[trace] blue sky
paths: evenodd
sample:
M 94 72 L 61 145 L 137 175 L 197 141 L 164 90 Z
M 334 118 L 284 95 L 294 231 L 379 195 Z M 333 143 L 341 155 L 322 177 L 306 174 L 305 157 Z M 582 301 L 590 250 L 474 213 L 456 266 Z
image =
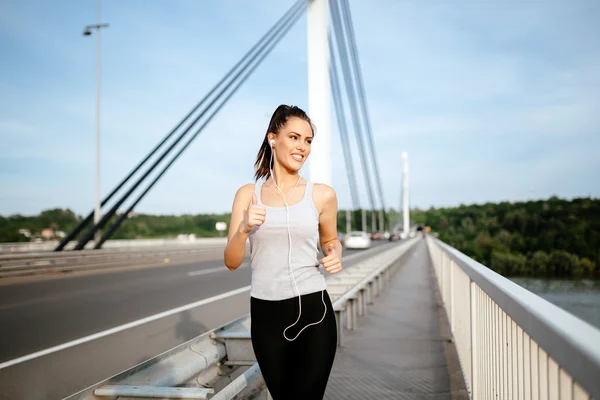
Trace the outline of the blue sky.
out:
M 412 206 L 423 208 L 530 198 L 600 196 L 600 3 L 595 0 L 364 1 L 350 0 L 386 206 L 400 207 L 400 153 L 409 152 Z M 91 0 L 61 2 L 2 0 L 0 8 L 0 214 L 35 214 L 47 208 L 63 207 L 85 215 L 93 208 L 95 167 L 95 37 L 82 37 L 83 26 L 96 22 L 96 2 Z M 102 32 L 102 193 L 107 194 L 153 148 L 291 5 L 292 1 L 130 1 L 102 0 L 102 21 L 111 25 Z M 229 212 L 236 188 L 252 180 L 254 159 L 273 109 L 282 102 L 307 109 L 306 18 L 302 18 L 222 111 L 136 208 L 138 212 L 161 214 Z M 333 115 L 333 183 L 342 209 L 351 205 L 339 136 Z M 360 182 L 361 204 L 368 205 L 368 196 Z M 358 150 L 353 142 L 354 159 L 358 160 Z

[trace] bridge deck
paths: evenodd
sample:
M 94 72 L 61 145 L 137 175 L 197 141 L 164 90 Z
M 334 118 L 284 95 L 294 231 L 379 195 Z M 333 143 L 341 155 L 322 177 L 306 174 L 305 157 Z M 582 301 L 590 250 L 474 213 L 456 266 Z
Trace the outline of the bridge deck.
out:
M 368 310 L 368 315 L 358 319 L 358 330 L 347 333 L 344 338 L 344 345 L 338 349 L 325 397 L 326 400 L 348 399 L 468 399 L 454 345 L 445 340 L 450 337 L 447 319 L 434 279 L 432 266 L 425 242 L 421 240 L 411 254 L 406 258 L 380 296 Z

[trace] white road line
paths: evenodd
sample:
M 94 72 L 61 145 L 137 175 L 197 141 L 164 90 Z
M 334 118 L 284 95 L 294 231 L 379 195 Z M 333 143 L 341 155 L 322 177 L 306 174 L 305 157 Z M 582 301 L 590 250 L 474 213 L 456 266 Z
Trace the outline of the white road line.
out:
M 195 271 L 189 272 L 186 274 L 189 276 L 195 276 L 213 273 L 214 272 L 222 272 L 227 271 L 227 267 L 222 266 L 222 267 L 209 268 L 209 269 Z
M 40 351 L 8 361 L 4 362 L 0 364 L 0 370 L 21 363 L 72 347 L 101 338 L 109 335 L 153 321 L 193 308 L 200 306 L 245 292 L 250 290 L 250 286 L 246 286 L 241 288 L 179 307 L 146 317 L 135 321 L 100 332 L 69 342 Z
M 208 269 L 200 270 L 189 272 L 186 274 L 189 276 L 195 276 L 209 274 L 215 272 L 223 272 L 227 271 L 231 272 L 225 266 L 221 266 L 221 267 L 210 268 Z M 247 267 L 249 265 L 246 263 L 244 263 L 237 268 L 238 269 Z

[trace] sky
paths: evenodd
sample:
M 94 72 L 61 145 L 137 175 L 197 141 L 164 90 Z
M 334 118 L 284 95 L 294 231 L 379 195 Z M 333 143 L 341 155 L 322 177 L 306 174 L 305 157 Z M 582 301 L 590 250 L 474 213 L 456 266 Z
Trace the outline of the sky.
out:
M 358 50 L 386 208 L 401 206 L 401 152 L 408 152 L 411 208 L 448 207 L 464 204 L 549 198 L 600 197 L 600 15 L 598 0 L 413 0 L 350 1 Z M 50 208 L 69 208 L 81 215 L 93 210 L 95 198 L 96 35 L 82 36 L 85 25 L 96 23 L 96 1 L 0 0 L 0 215 L 33 215 Z M 101 33 L 101 188 L 103 196 L 109 193 L 181 120 L 291 5 L 293 1 L 101 0 L 101 21 L 110 24 Z M 294 104 L 308 111 L 307 66 L 307 21 L 304 15 L 236 94 L 135 208 L 136 212 L 156 214 L 230 213 L 234 194 L 239 187 L 252 181 L 254 161 L 273 110 L 280 104 Z M 332 186 L 337 192 L 340 210 L 352 206 L 338 128 L 332 105 Z M 361 206 L 370 207 L 362 174 L 358 174 Z M 353 138 L 353 158 L 359 161 L 359 151 Z M 318 146 L 318 132 L 312 147 Z M 303 174 L 310 179 L 307 166 Z

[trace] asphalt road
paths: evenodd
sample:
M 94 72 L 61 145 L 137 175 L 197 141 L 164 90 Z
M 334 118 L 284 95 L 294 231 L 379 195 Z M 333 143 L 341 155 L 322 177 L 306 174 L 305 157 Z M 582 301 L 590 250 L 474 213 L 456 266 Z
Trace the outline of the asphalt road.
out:
M 213 257 L 204 257 L 203 261 L 143 268 L 111 270 L 95 273 L 77 274 L 49 279 L 39 278 L 0 284 L 0 399 L 61 399 L 157 355 L 209 330 L 216 328 L 249 312 L 249 291 L 247 291 L 168 315 L 148 322 L 140 323 L 142 319 L 250 285 L 250 271 L 247 266 L 231 272 L 222 263 L 222 252 L 216 252 Z M 70 343 L 138 320 L 136 326 L 75 344 Z M 27 356 L 46 350 L 49 353 L 26 360 Z M 358 251 L 346 250 L 343 257 L 350 256 Z M 387 245 L 386 241 L 373 241 L 374 245 Z M 48 351 L 62 344 L 65 348 L 56 351 Z M 363 258 L 359 256 L 345 266 L 349 266 Z

